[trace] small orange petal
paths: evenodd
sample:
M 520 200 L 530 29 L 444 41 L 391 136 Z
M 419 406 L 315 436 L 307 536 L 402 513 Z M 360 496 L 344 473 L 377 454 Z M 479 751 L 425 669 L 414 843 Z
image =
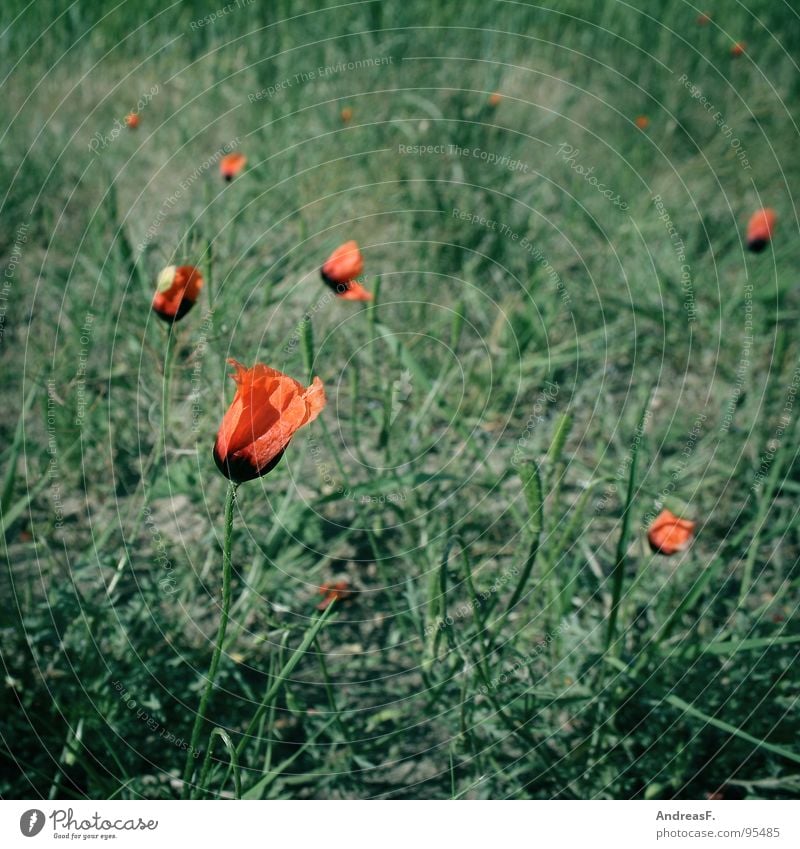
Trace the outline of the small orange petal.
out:
M 246 156 L 239 152 L 233 152 L 223 157 L 220 161 L 220 172 L 224 179 L 229 181 L 240 174 L 244 168 L 247 162 Z
M 349 281 L 343 291 L 337 291 L 337 296 L 343 300 L 360 301 L 369 301 L 373 300 L 373 295 L 367 291 L 356 281 Z
M 648 539 L 651 549 L 655 552 L 667 555 L 675 554 L 684 550 L 691 544 L 696 523 L 692 521 L 680 518 L 667 509 L 663 509 L 656 518 L 648 530 Z
M 326 597 L 317 605 L 317 609 L 324 610 L 334 601 L 347 600 L 354 594 L 346 580 L 341 580 L 334 583 L 330 583 L 324 584 L 318 588 L 319 593 Z

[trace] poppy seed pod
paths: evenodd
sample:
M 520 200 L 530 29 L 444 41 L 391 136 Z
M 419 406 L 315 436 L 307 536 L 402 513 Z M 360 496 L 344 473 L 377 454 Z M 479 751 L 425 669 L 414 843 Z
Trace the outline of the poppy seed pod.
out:
M 222 176 L 226 181 L 230 181 L 241 173 L 245 166 L 247 161 L 246 157 L 241 152 L 233 152 L 223 157 L 220 161 L 220 172 Z
M 265 475 L 276 466 L 296 431 L 316 418 L 327 403 L 324 388 L 318 376 L 307 389 L 296 381 L 276 370 L 260 363 L 248 368 L 231 359 L 235 372 L 232 376 L 237 385 L 235 396 L 221 423 L 213 449 L 214 460 L 221 473 L 235 483 L 242 483 Z
M 355 278 L 362 274 L 364 266 L 363 258 L 356 242 L 351 240 L 338 247 L 330 256 L 321 269 L 321 275 L 324 282 L 342 299 L 364 301 L 372 300 L 373 296 L 360 285 Z
M 157 288 L 152 303 L 152 308 L 159 317 L 169 322 L 174 322 L 179 320 L 187 314 L 194 304 L 198 297 L 204 281 L 198 269 L 192 266 L 168 266 L 161 271 L 157 280 Z
M 654 552 L 669 555 L 683 551 L 689 546 L 692 540 L 696 523 L 692 521 L 680 518 L 667 509 L 663 509 L 656 518 L 648 530 L 648 540 L 651 548 Z
M 755 212 L 749 220 L 747 230 L 747 246 L 750 251 L 757 253 L 763 251 L 772 238 L 773 231 L 777 220 L 777 216 L 774 210 L 770 208 L 764 208 Z

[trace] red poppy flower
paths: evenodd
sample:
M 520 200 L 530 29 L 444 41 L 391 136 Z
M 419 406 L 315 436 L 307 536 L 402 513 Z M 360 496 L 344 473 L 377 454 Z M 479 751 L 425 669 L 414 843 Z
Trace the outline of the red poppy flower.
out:
M 169 322 L 177 321 L 184 317 L 192 307 L 197 299 L 204 282 L 201 274 L 198 269 L 192 266 L 169 266 L 163 269 L 158 277 L 156 291 L 152 303 L 153 310 L 163 319 Z
M 235 396 L 220 425 L 213 451 L 215 461 L 221 473 L 237 484 L 265 475 L 276 466 L 296 431 L 316 418 L 326 404 L 324 388 L 319 378 L 315 377 L 311 386 L 304 388 L 300 383 L 276 370 L 259 363 L 248 369 L 231 358 L 235 372 L 232 376 L 237 385 Z
M 241 173 L 245 166 L 247 161 L 246 157 L 241 152 L 233 152 L 223 157 L 220 161 L 220 173 L 226 181 L 230 181 Z
M 352 120 L 353 116 L 353 110 L 350 106 L 346 106 L 341 109 L 340 116 L 342 123 L 347 124 Z
M 697 17 L 696 21 L 699 26 L 704 26 L 708 24 L 711 20 L 710 15 L 706 13 L 702 13 Z
M 502 100 L 502 96 L 497 92 L 493 92 L 489 97 L 487 102 L 490 107 L 495 108 L 500 104 Z
M 689 546 L 692 540 L 696 523 L 692 521 L 679 518 L 667 509 L 663 509 L 656 518 L 650 527 L 648 533 L 648 540 L 651 548 L 654 552 L 669 555 L 683 551 Z
M 132 129 L 136 129 L 139 125 L 140 121 L 140 116 L 136 113 L 131 113 L 126 116 L 125 121 L 128 128 Z
M 635 124 L 638 129 L 642 130 L 646 130 L 650 122 L 648 116 L 640 115 L 635 118 Z
M 738 57 L 745 53 L 746 45 L 744 42 L 737 42 L 732 45 L 730 49 L 731 56 Z
M 317 604 L 317 609 L 324 610 L 334 601 L 346 600 L 352 597 L 353 592 L 349 587 L 348 581 L 343 580 L 333 583 L 327 583 L 319 587 L 319 593 L 324 596 L 323 600 Z
M 747 230 L 747 246 L 750 251 L 757 253 L 763 251 L 772 238 L 773 231 L 777 220 L 777 216 L 774 210 L 770 208 L 764 208 L 755 212 L 749 220 Z
M 338 247 L 330 256 L 321 269 L 321 275 L 324 282 L 335 291 L 338 297 L 348 300 L 367 301 L 372 300 L 373 296 L 360 285 L 355 278 L 362 274 L 364 265 L 363 258 L 356 242 L 351 240 Z

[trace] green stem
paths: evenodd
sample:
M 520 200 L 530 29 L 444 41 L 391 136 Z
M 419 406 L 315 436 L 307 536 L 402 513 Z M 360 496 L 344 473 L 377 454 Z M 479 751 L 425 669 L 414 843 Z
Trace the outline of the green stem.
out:
M 207 270 L 206 281 L 207 299 L 209 304 L 209 308 L 213 310 L 215 305 L 214 298 L 214 248 L 212 240 L 209 238 L 207 241 Z
M 237 756 L 241 759 L 242 754 L 248 742 L 265 711 L 269 708 L 273 700 L 297 664 L 303 657 L 315 639 L 322 626 L 327 620 L 335 606 L 335 601 L 325 609 L 320 616 L 311 620 L 311 625 L 305 634 L 299 646 L 294 651 L 285 665 L 274 679 L 263 699 L 247 727 L 236 749 Z
M 164 357 L 164 374 L 162 388 L 161 420 L 158 449 L 155 460 L 156 468 L 162 452 L 166 466 L 166 448 L 170 391 L 174 345 L 176 330 L 174 324 L 169 324 Z
M 636 487 L 636 474 L 640 445 L 644 435 L 647 413 L 652 395 L 652 389 L 648 394 L 637 425 L 630 453 L 630 468 L 625 502 L 621 520 L 621 527 L 614 564 L 611 575 L 612 595 L 604 652 L 608 653 L 615 645 L 618 616 L 623 592 L 631 518 Z
M 176 330 L 174 324 L 168 325 L 166 343 L 164 349 L 164 371 L 161 392 L 161 416 L 158 441 L 145 466 L 143 466 L 141 478 L 134 493 L 134 499 L 141 486 L 142 492 L 142 502 L 135 516 L 128 538 L 134 543 L 141 528 L 148 505 L 148 487 L 154 486 L 159 474 L 162 459 L 166 470 L 166 449 L 171 378 Z M 118 561 L 116 570 L 107 588 L 107 594 L 111 596 L 121 578 L 128 560 L 127 547 L 125 540 L 124 528 L 131 520 L 133 513 L 131 508 L 121 528 L 123 535 L 123 554 Z M 110 523 L 107 530 L 94 546 L 97 551 L 104 547 L 114 528 Z
M 543 524 L 543 514 L 544 496 L 540 473 L 536 463 L 525 463 L 520 467 L 519 472 L 529 513 L 529 519 L 532 535 L 529 551 L 518 582 L 506 608 L 506 615 L 514 608 L 521 598 L 531 574 L 538 554 Z
M 183 794 L 186 799 L 189 791 L 189 782 L 194 771 L 194 759 L 206 710 L 214 684 L 223 648 L 223 644 L 227 628 L 231 599 L 231 576 L 232 570 L 231 553 L 233 530 L 233 517 L 237 484 L 231 482 L 228 487 L 225 511 L 225 523 L 223 549 L 222 592 L 222 604 L 220 621 L 205 686 L 196 715 L 187 755 L 183 777 Z

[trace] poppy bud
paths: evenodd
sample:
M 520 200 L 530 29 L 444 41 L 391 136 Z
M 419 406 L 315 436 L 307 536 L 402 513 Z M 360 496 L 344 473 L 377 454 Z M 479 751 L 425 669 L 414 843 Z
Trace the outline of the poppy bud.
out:
M 774 228 L 778 217 L 772 208 L 764 208 L 754 213 L 749 220 L 747 230 L 747 246 L 750 251 L 757 253 L 763 251 L 771 239 Z
M 346 580 L 341 580 L 334 583 L 326 583 L 319 587 L 319 593 L 325 597 L 317 605 L 317 609 L 324 610 L 333 602 L 348 599 L 352 597 L 353 593 Z
M 353 109 L 348 106 L 344 106 L 341 111 L 340 116 L 342 123 L 347 124 L 352 120 L 353 114 Z
M 223 157 L 220 161 L 220 172 L 222 176 L 226 181 L 230 181 L 241 173 L 245 166 L 247 161 L 246 157 L 241 152 L 233 152 Z
M 732 57 L 738 57 L 744 54 L 746 47 L 745 42 L 738 42 L 731 45 L 730 52 Z
M 493 92 L 489 97 L 487 102 L 490 107 L 495 108 L 500 104 L 502 100 L 502 96 L 497 92 Z
M 648 116 L 640 115 L 635 118 L 635 124 L 637 128 L 643 131 L 646 130 L 650 122 Z
M 369 301 L 373 296 L 362 287 L 355 279 L 363 273 L 363 258 L 356 242 L 351 240 L 338 247 L 330 256 L 321 269 L 321 275 L 324 282 L 335 291 L 338 297 L 348 300 Z
M 140 121 L 139 115 L 136 113 L 131 113 L 126 116 L 125 122 L 128 128 L 133 129 L 138 128 Z
M 152 303 L 153 310 L 164 320 L 170 322 L 178 321 L 186 315 L 192 307 L 197 299 L 204 282 L 201 274 L 198 269 L 192 266 L 169 266 L 163 269 L 157 278 L 157 288 Z
M 231 359 L 235 372 L 232 376 L 237 385 L 235 396 L 220 425 L 213 451 L 214 460 L 221 473 L 236 484 L 264 476 L 276 466 L 296 431 L 316 418 L 326 404 L 324 388 L 319 378 L 315 377 L 310 387 L 304 388 L 300 383 L 278 371 L 261 364 L 248 368 Z
M 684 551 L 690 544 L 694 535 L 695 522 L 677 517 L 669 510 L 663 508 L 650 527 L 648 533 L 648 540 L 651 548 L 654 552 L 669 555 Z

